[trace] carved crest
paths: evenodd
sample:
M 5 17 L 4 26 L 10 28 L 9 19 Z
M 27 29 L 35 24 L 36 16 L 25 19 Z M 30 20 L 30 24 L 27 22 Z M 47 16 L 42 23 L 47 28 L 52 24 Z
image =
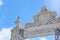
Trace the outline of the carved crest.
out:
M 42 7 L 41 11 L 36 15 L 33 17 L 34 21 L 33 23 L 27 23 L 25 27 L 27 27 L 25 28 L 37 26 L 44 25 L 53 24 L 59 21 L 60 21 L 60 19 L 55 17 L 57 16 L 57 15 L 55 11 L 54 12 L 50 11 L 45 7 Z

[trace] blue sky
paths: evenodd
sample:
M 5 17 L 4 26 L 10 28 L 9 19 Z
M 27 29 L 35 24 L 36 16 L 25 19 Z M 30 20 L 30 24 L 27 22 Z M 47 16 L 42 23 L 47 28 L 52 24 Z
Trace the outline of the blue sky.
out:
M 40 11 L 43 6 L 47 6 L 48 9 L 52 11 L 56 11 L 57 12 L 57 17 L 59 17 L 60 16 L 60 0 L 0 0 L 0 36 L 2 31 L 4 32 L 3 28 L 4 29 L 7 30 L 7 29 L 13 28 L 15 26 L 15 23 L 14 23 L 19 15 L 21 19 L 22 23 L 21 26 L 24 26 L 27 22 L 33 22 L 33 17 L 35 14 L 38 14 L 38 12 L 40 12 Z M 46 38 L 46 40 L 48 39 L 48 40 L 52 40 L 53 39 L 54 40 L 54 36 L 46 36 L 46 37 L 42 37 L 42 38 Z M 39 38 L 35 38 L 30 40 L 37 40 L 37 39 L 40 40 Z M 8 37 L 9 35 L 7 36 Z M 3 35 L 3 34 L 2 34 Z M 3 40 L 3 39 L 2 40 Z M 41 39 L 42 40 L 42 39 Z

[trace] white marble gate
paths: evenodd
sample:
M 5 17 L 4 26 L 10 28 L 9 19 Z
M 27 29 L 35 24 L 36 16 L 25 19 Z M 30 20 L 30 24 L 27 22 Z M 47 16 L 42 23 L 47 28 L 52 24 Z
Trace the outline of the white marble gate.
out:
M 50 35 L 54 35 L 55 33 L 55 28 L 58 28 L 56 27 L 60 28 L 60 18 L 56 18 L 57 14 L 54 10 L 54 12 L 50 11 L 45 7 L 42 7 L 41 11 L 36 15 L 33 17 L 34 21 L 35 22 L 30 22 L 26 24 L 24 28 L 21 28 L 19 25 L 21 21 L 20 22 L 19 16 L 16 22 L 17 26 L 11 30 L 11 40 L 23 40 L 27 38 L 31 38 L 43 36 Z

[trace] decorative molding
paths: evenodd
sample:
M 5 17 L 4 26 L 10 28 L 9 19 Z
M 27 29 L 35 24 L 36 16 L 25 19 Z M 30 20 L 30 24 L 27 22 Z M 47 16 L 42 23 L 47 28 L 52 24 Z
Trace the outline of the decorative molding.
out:
M 56 18 L 57 14 L 54 10 L 54 12 L 50 11 L 47 11 L 49 10 L 45 7 L 42 7 L 41 12 L 40 12 L 36 15 L 33 17 L 34 21 L 33 23 L 31 22 L 30 22 L 25 25 L 25 29 L 26 28 L 32 27 L 37 26 L 35 27 L 43 25 L 53 24 L 59 22 L 60 22 L 60 18 Z

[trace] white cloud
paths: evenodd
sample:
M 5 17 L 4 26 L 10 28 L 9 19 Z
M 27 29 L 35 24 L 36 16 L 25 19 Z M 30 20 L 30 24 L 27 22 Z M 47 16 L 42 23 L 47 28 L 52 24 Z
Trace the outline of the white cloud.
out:
M 44 37 L 40 38 L 40 40 L 47 40 L 47 38 L 42 38 Z
M 0 31 L 0 40 L 10 40 L 10 35 L 11 37 L 10 33 L 10 30 L 12 29 L 8 29 L 4 28 Z
M 0 32 L 0 40 L 10 40 L 11 34 L 11 32 L 10 32 L 12 28 L 3 28 Z M 31 40 L 29 39 L 24 39 L 27 40 Z
M 0 0 L 0 5 L 4 4 L 3 3 L 3 2 L 4 1 Z

